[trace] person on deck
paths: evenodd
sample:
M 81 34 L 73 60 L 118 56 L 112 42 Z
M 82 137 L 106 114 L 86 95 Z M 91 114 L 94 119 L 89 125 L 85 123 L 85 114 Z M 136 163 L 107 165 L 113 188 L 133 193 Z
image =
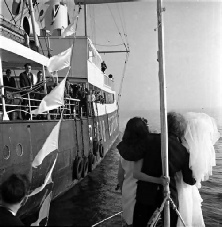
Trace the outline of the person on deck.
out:
M 16 83 L 14 77 L 11 76 L 11 71 L 12 70 L 8 69 L 6 70 L 6 74 L 3 78 L 4 86 L 16 88 Z M 12 90 L 9 88 L 5 88 L 5 90 L 10 90 L 8 91 Z
M 132 149 L 128 149 L 127 153 L 124 149 L 119 149 L 121 156 L 125 159 L 131 161 L 136 161 L 134 168 L 134 178 L 139 179 L 136 194 L 136 202 L 134 210 L 133 225 L 134 227 L 141 226 L 139 227 L 147 226 L 147 224 L 157 207 L 159 207 L 163 201 L 163 186 L 150 181 L 150 176 L 156 178 L 160 178 L 162 174 L 161 149 L 161 134 L 149 133 L 146 139 L 146 150 L 135 153 Z M 178 207 L 178 199 L 176 186 L 176 182 L 174 178 L 177 172 L 181 171 L 183 175 L 183 179 L 187 184 L 194 185 L 196 181 L 193 177 L 192 171 L 189 167 L 189 154 L 186 149 L 181 143 L 180 139 L 184 134 L 186 127 L 186 122 L 184 118 L 180 113 L 171 112 L 167 114 L 168 128 L 168 141 L 169 163 L 170 187 L 171 197 L 175 205 Z M 171 227 L 175 227 L 178 219 L 176 212 L 172 209 L 170 209 Z M 141 159 L 143 159 L 142 169 L 141 166 Z
M 107 68 L 107 66 L 105 62 L 103 61 L 101 64 L 101 71 L 104 73 Z
M 182 174 L 179 172 L 176 177 L 176 184 L 178 193 L 179 205 L 179 211 L 186 225 L 186 226 L 199 227 L 205 227 L 204 221 L 202 213 L 202 199 L 198 189 L 201 188 L 201 181 L 208 180 L 210 175 L 212 175 L 212 166 L 216 165 L 214 145 L 220 137 L 216 124 L 215 120 L 211 117 L 204 113 L 196 113 L 190 112 L 185 115 L 187 122 L 187 126 L 184 137 L 182 139 L 182 143 L 188 150 L 190 154 L 190 159 L 189 164 L 194 176 L 196 180 L 196 184 L 192 186 L 188 185 L 184 183 Z M 182 222 L 178 219 L 177 227 L 181 227 L 183 226 Z
M 5 181 L 2 183 L 0 191 L 1 193 L 0 217 L 0 226 L 24 226 L 24 225 L 21 221 L 16 215 L 17 212 L 24 202 L 28 191 L 29 183 L 28 179 L 25 175 L 17 174 L 13 174 Z
M 20 86 L 21 88 L 26 87 L 31 87 L 34 83 L 33 79 L 34 77 L 31 71 L 31 64 L 29 63 L 27 63 L 23 66 L 25 67 L 25 71 L 21 73 L 19 77 L 20 77 Z
M 31 64 L 29 63 L 27 63 L 23 66 L 25 67 L 25 71 L 21 73 L 19 77 L 20 79 L 20 87 L 23 88 L 29 89 L 30 88 L 34 85 L 34 77 L 31 71 Z M 27 108 L 24 106 L 27 106 L 29 104 L 28 99 L 28 95 L 25 94 L 28 92 L 22 92 L 23 98 L 24 98 L 22 103 L 24 111 L 27 111 Z M 28 120 L 30 116 L 31 115 L 24 112 L 23 111 L 22 113 L 22 117 L 23 119 Z M 35 96 L 32 94 L 30 94 L 30 98 L 32 98 Z M 35 103 L 31 102 L 31 105 Z
M 134 165 L 134 161 L 128 161 L 120 156 L 119 164 L 118 177 L 119 186 L 121 190 L 122 194 L 122 201 L 123 217 L 128 226 L 132 226 L 133 222 L 134 204 L 135 206 L 136 200 L 137 180 L 133 177 Z M 147 120 L 143 118 L 139 117 L 134 117 L 127 122 L 125 131 L 121 142 L 116 146 L 121 152 L 125 152 L 133 150 L 135 154 L 143 152 L 145 153 L 147 149 L 147 137 L 149 133 L 149 129 L 148 127 Z M 165 184 L 165 181 L 157 177 L 157 182 L 161 184 Z

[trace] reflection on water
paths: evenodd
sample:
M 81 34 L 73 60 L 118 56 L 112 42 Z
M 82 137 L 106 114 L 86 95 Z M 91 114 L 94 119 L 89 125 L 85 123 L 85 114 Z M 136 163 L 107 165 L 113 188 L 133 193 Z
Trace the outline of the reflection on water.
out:
M 51 203 L 50 214 L 48 225 L 53 226 L 90 226 L 108 217 L 121 211 L 121 197 L 120 192 L 114 191 L 117 183 L 118 158 L 118 152 L 116 149 L 112 149 L 98 167 L 77 185 L 60 197 Z M 203 213 L 206 227 L 218 227 L 222 226 L 222 219 L 221 215 L 222 211 L 222 194 L 221 190 L 222 186 L 222 153 L 218 151 L 221 145 L 221 141 L 220 140 L 216 147 L 217 153 L 217 165 L 214 169 L 213 175 L 209 181 L 203 183 L 201 190 L 201 194 L 203 199 Z M 122 224 L 121 214 L 97 226 L 121 226 Z

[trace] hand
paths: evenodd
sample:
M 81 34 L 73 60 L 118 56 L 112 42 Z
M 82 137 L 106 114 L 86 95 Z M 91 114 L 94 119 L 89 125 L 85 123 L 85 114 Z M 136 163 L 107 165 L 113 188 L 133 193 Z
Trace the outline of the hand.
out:
M 165 176 L 161 176 L 160 179 L 161 184 L 164 186 L 165 186 L 170 183 L 170 178 Z

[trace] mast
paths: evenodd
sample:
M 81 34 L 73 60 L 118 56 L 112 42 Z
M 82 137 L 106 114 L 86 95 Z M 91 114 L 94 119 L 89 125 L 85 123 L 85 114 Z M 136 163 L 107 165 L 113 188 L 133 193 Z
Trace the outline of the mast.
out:
M 167 177 L 169 177 L 168 155 L 168 139 L 167 120 L 167 105 L 166 98 L 165 71 L 165 64 L 164 45 L 163 28 L 164 26 L 162 18 L 162 12 L 166 9 L 162 8 L 162 0 L 157 0 L 157 16 L 158 38 L 158 51 L 159 73 L 159 78 L 160 100 L 160 104 L 161 136 L 161 151 L 162 163 L 163 175 Z M 170 225 L 170 217 L 169 202 L 168 199 L 165 203 L 164 210 L 164 225 L 165 227 L 169 227 Z M 167 184 L 164 188 L 164 195 L 165 197 L 170 194 L 169 184 Z
M 37 47 L 37 48 L 39 52 L 39 41 L 36 33 L 35 26 L 34 12 L 33 7 L 32 0 L 29 0 L 29 5 L 30 9 L 31 19 L 32 24 L 33 32 L 35 43 Z

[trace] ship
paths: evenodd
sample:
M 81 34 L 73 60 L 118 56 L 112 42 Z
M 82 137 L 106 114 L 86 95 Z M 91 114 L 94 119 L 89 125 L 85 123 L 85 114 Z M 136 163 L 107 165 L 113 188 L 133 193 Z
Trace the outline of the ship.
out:
M 87 35 L 79 37 L 74 34 L 62 37 L 63 32 L 71 23 L 67 17 L 68 7 L 65 1 L 54 1 L 44 2 L 42 8 L 37 11 L 38 1 L 12 1 L 2 2 L 0 24 L 0 83 L 1 87 L 0 120 L 0 184 L 13 173 L 26 174 L 31 182 L 27 199 L 17 214 L 22 217 L 32 213 L 40 207 L 46 197 L 52 192 L 52 199 L 54 199 L 78 183 L 99 165 L 118 137 L 119 133 L 119 119 L 117 97 L 114 87 L 114 81 L 112 75 L 107 75 L 105 70 L 100 67 L 104 62 L 90 39 Z M 38 113 L 34 112 L 45 98 L 63 82 L 66 78 L 64 97 L 64 105 Z M 71 55 L 70 66 L 52 73 L 47 70 L 50 60 L 63 52 L 71 47 Z M 58 130 L 58 147 L 47 154 L 38 166 L 33 167 L 33 162 L 43 148 L 57 126 Z M 30 64 L 33 76 L 30 87 L 21 87 L 20 75 L 23 71 L 26 63 Z M 15 87 L 4 85 L 5 73 L 9 69 L 14 73 Z M 83 2 L 75 1 L 78 11 L 75 20 L 75 28 L 80 11 L 83 7 Z M 15 10 L 11 21 L 3 15 L 9 9 Z M 40 71 L 43 75 L 42 81 L 38 81 L 36 76 Z M 40 22 L 44 23 L 43 27 L 38 26 Z

